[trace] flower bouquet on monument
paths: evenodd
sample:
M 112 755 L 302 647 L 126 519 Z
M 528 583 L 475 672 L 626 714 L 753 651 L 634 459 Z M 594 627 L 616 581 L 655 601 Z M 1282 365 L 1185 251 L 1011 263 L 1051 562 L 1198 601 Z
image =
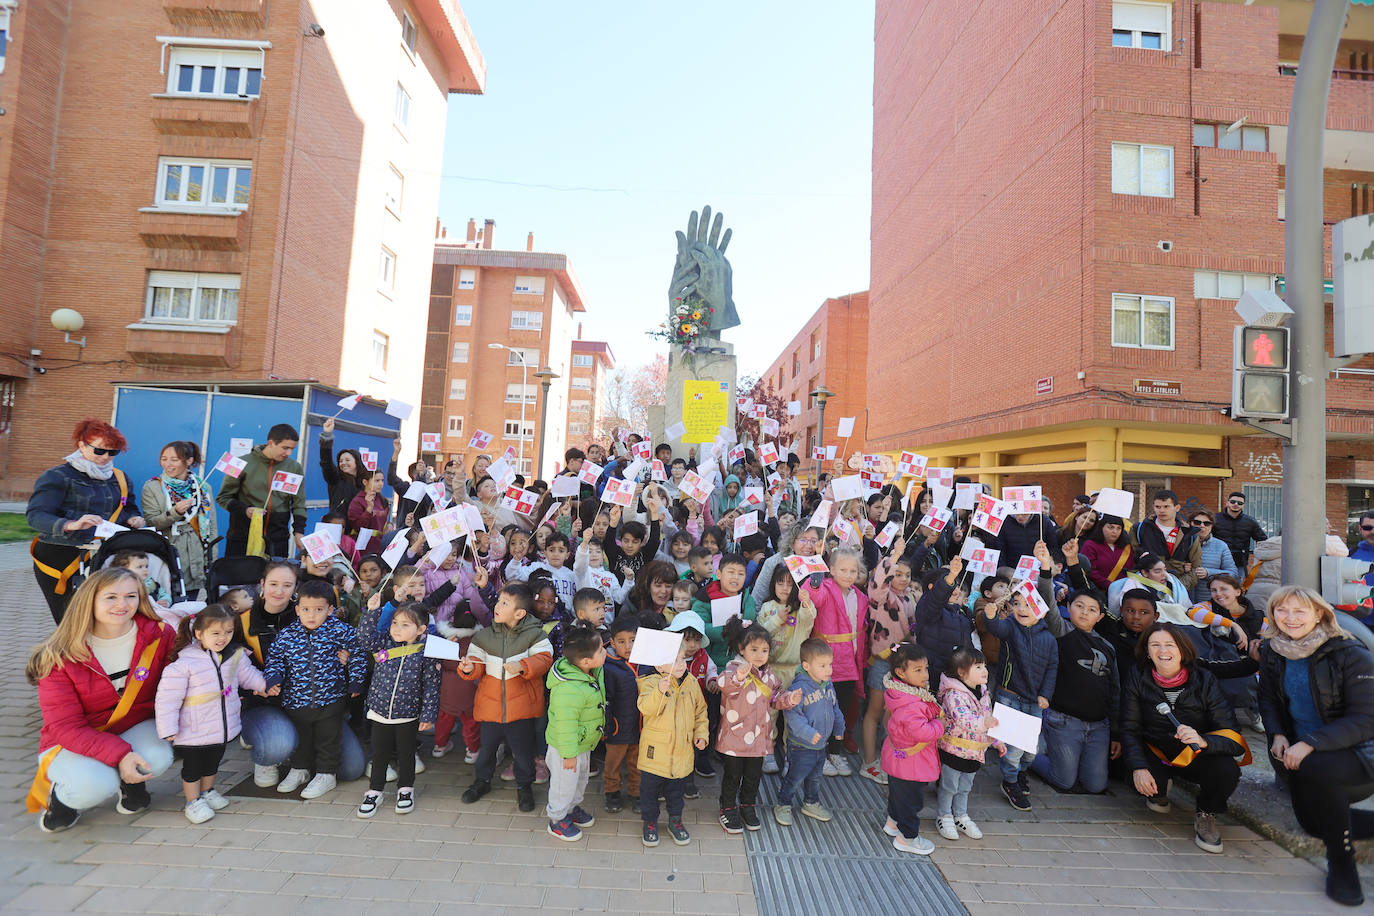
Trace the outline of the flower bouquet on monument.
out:
M 711 324 L 714 309 L 707 305 L 696 295 L 676 298 L 669 320 L 660 324 L 658 328 L 647 332 L 650 336 L 665 340 L 690 352 L 694 351 L 698 340 L 706 336 Z

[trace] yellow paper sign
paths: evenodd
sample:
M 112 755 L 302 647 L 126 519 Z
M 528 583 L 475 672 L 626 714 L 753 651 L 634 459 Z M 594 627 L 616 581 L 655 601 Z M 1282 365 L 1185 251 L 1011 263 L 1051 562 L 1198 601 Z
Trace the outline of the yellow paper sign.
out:
M 685 380 L 683 384 L 682 421 L 687 431 L 681 438 L 682 443 L 711 443 L 722 427 L 729 423 L 729 383 L 710 380 Z

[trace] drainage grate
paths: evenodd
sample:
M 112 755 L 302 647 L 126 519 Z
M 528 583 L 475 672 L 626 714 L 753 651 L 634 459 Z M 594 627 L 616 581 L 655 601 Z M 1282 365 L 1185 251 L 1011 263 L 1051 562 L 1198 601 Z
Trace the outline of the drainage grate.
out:
M 761 831 L 746 833 L 746 848 L 760 916 L 793 916 L 798 913 L 824 912 L 829 916 L 866 916 L 890 910 L 894 901 L 906 901 L 924 916 L 965 916 L 966 911 L 932 859 L 897 852 L 882 830 L 887 801 L 881 787 L 857 775 L 847 778 L 827 778 L 822 781 L 821 801 L 835 815 L 829 823 L 816 822 L 796 812 L 792 828 L 781 827 L 773 820 L 771 808 L 777 798 L 778 776 L 765 777 L 760 794 Z

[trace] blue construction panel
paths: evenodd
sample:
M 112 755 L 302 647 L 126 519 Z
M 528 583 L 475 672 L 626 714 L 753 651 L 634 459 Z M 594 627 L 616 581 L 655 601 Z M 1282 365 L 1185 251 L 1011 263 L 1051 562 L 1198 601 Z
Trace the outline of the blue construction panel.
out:
M 354 409 L 341 412 L 337 406 L 340 395 L 326 390 L 311 389 L 310 400 L 312 414 L 306 433 L 306 448 L 300 452 L 302 462 L 306 465 L 306 486 L 309 502 L 327 500 L 327 488 L 320 468 L 319 439 L 322 421 L 339 413 L 336 422 L 363 424 L 386 432 L 361 432 L 348 428 L 337 428 L 334 437 L 334 450 L 346 448 L 360 449 L 366 447 L 377 454 L 378 469 L 385 472 L 391 458 L 394 438 L 399 434 L 400 420 L 385 413 L 385 407 L 361 402 Z M 310 508 L 309 519 L 312 528 L 324 513 L 323 507 Z M 384 488 L 383 495 L 394 505 L 394 494 L 389 486 Z
M 117 459 L 116 465 L 127 474 L 136 493 L 140 492 L 144 482 L 161 473 L 159 457 L 164 446 L 172 441 L 185 440 L 201 444 L 208 401 L 206 393 L 127 387 L 119 387 L 113 422 L 128 441 L 128 450 Z
M 209 431 L 205 451 L 209 468 L 228 450 L 232 438 L 250 438 L 255 445 L 266 443 L 268 429 L 279 423 L 288 424 L 300 431 L 302 401 L 298 398 L 281 398 L 217 393 L 212 396 Z M 221 536 L 227 532 L 228 520 L 227 513 L 221 509 L 216 517 Z M 210 488 L 218 494 L 223 475 L 216 473 L 210 476 Z M 299 445 L 293 457 L 302 460 L 302 450 Z M 306 496 L 310 496 L 307 480 Z M 223 544 L 219 549 L 222 555 Z

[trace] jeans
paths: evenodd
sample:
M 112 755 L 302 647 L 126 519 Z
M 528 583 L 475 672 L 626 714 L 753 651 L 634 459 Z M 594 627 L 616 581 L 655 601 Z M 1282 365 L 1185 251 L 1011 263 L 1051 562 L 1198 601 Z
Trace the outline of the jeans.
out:
M 664 796 L 665 803 L 670 820 L 675 821 L 681 820 L 685 803 L 684 794 L 688 777 L 673 779 L 646 771 L 641 771 L 640 811 L 642 820 L 646 823 L 657 824 L 660 811 L 658 796 L 661 792 Z
M 723 763 L 723 771 L 720 800 L 720 806 L 722 810 L 743 806 L 752 808 L 757 804 L 758 791 L 762 775 L 763 757 L 742 757 L 731 755 L 722 755 Z
M 889 774 L 887 815 L 897 824 L 899 832 L 907 839 L 915 839 L 919 834 L 919 813 L 924 804 L 924 783 L 902 779 Z
M 947 765 L 942 765 L 937 792 L 937 814 L 942 817 L 967 817 L 968 798 L 977 772 L 961 772 Z
M 1006 753 L 1002 757 L 999 764 L 1004 784 L 1016 782 L 1020 773 L 1029 769 L 1036 755 L 1034 751 L 1028 751 L 1008 745 Z M 996 702 L 1041 719 L 1043 712 L 1036 701 L 1023 699 L 1017 695 L 998 689 L 995 696 Z
M 413 788 L 415 780 L 415 760 L 419 723 L 418 719 L 405 722 L 390 724 L 372 721 L 372 769 L 369 786 L 370 791 L 381 792 L 385 787 L 388 765 L 395 758 L 398 777 L 397 788 Z
M 53 787 L 53 793 L 64 805 L 77 810 L 89 809 L 117 795 L 121 789 L 118 770 L 98 760 L 64 749 L 56 754 L 48 770 L 48 777 Z M 119 737 L 129 743 L 133 751 L 146 761 L 154 777 L 159 776 L 171 766 L 173 759 L 172 744 L 158 737 L 155 720 L 145 720 L 120 733 Z
M 825 748 L 804 748 L 794 744 L 787 749 L 787 767 L 780 784 L 778 800 L 780 805 L 792 806 L 794 793 L 800 786 L 803 790 L 803 804 L 819 803 L 819 787 L 827 752 Z
M 516 786 L 520 788 L 532 787 L 535 773 L 534 766 L 535 729 L 537 719 L 527 718 L 504 723 L 481 722 L 481 746 L 475 766 L 475 777 L 477 781 L 490 783 L 495 775 L 496 755 L 504 739 L 513 759 Z
M 564 767 L 565 760 L 553 746 L 548 746 L 545 760 L 550 772 L 546 813 L 551 822 L 561 821 L 578 805 L 583 801 L 589 776 L 590 752 L 582 752 L 574 758 L 575 766 L 572 770 Z
M 243 709 L 241 719 L 242 735 L 245 742 L 251 745 L 251 757 L 254 764 L 261 766 L 278 766 L 292 756 L 298 743 L 298 735 L 294 724 L 281 708 L 270 705 L 261 705 Z M 360 778 L 365 771 L 366 757 L 361 744 L 350 727 L 342 730 L 341 756 L 337 773 L 339 781 L 351 781 Z
M 1034 759 L 1032 766 L 1036 773 L 1058 789 L 1069 790 L 1077 784 L 1090 793 L 1101 793 L 1106 787 L 1108 779 L 1107 769 L 1110 743 L 1110 733 L 1107 721 L 1089 722 L 1048 708 L 1043 712 L 1041 737 L 1044 751 Z

